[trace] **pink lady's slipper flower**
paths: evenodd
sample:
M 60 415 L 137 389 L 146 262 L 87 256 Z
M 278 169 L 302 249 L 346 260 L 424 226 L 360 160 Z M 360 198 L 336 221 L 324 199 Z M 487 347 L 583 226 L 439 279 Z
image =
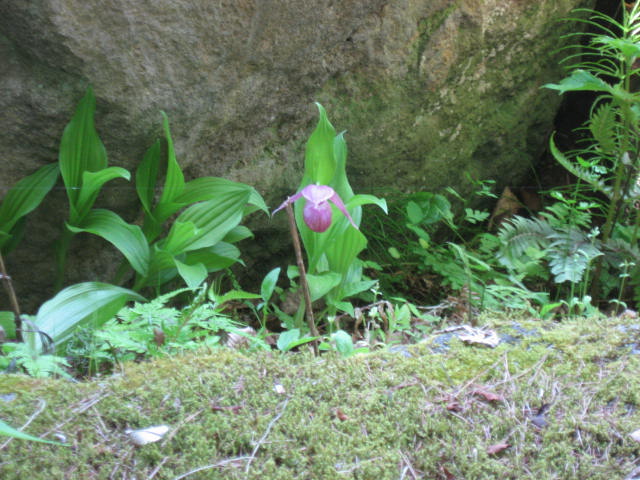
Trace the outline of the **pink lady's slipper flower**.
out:
M 331 224 L 332 210 L 328 202 L 331 201 L 349 220 L 355 229 L 359 229 L 348 212 L 343 202 L 336 192 L 330 186 L 310 184 L 302 189 L 300 192 L 289 198 L 272 213 L 274 214 L 288 205 L 293 203 L 303 197 L 306 201 L 303 211 L 303 216 L 305 223 L 312 231 L 321 233 L 327 230 Z

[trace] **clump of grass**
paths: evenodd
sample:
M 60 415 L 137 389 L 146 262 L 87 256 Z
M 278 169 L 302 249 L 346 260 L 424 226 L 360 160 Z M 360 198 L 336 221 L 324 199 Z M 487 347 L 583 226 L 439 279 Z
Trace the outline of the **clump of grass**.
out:
M 512 345 L 504 343 L 492 350 L 453 341 L 444 353 L 434 353 L 429 339 L 408 349 L 412 356 L 382 352 L 342 359 L 330 354 L 315 359 L 309 354 L 241 353 L 226 350 L 166 358 L 139 365 L 126 364 L 123 375 L 84 384 L 10 376 L 0 377 L 0 392 L 17 394 L 12 400 L 0 399 L 0 418 L 16 426 L 31 421 L 25 431 L 51 439 L 54 433 L 63 434 L 72 446 L 68 448 L 15 441 L 0 442 L 0 477 L 4 479 L 96 478 L 215 479 L 425 478 L 594 479 L 623 478 L 633 469 L 640 447 L 628 434 L 640 427 L 640 400 L 639 355 L 630 354 L 634 330 L 619 328 L 626 320 L 618 319 L 599 324 L 567 321 L 560 324 L 521 323 L 540 332 Z M 138 447 L 130 443 L 124 431 L 162 424 L 170 425 L 170 432 L 158 442 Z M 496 319 L 484 319 L 496 329 L 508 329 L 513 322 Z

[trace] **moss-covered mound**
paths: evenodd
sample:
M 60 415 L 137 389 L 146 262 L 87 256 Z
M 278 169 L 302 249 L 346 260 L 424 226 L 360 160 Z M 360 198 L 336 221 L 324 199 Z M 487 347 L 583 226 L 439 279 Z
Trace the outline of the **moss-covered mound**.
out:
M 304 354 L 216 352 L 170 358 L 126 367 L 122 375 L 81 384 L 58 380 L 38 380 L 17 376 L 0 376 L 0 419 L 49 440 L 63 434 L 70 448 L 0 438 L 0 478 L 5 479 L 254 479 L 496 479 L 623 479 L 637 466 L 640 444 L 628 435 L 640 427 L 640 356 L 636 352 L 640 335 L 637 319 L 548 323 L 521 322 L 517 330 L 536 333 L 523 335 L 494 349 L 462 344 L 454 337 L 446 350 L 428 340 L 398 353 L 382 352 L 343 359 L 329 354 L 316 359 Z M 171 429 L 158 442 L 136 446 L 126 431 L 167 424 Z M 495 327 L 508 333 L 511 321 Z

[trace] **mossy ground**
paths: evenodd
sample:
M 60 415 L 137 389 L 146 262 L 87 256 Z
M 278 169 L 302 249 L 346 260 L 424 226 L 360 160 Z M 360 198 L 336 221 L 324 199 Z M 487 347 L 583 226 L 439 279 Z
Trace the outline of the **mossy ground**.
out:
M 60 380 L 40 380 L 17 376 L 0 376 L 0 418 L 17 427 L 31 421 L 24 431 L 52 439 L 54 433 L 64 434 L 71 448 L 12 440 L 0 439 L 0 478 L 9 479 L 254 479 L 417 479 L 622 479 L 637 465 L 640 447 L 628 434 L 640 427 L 640 356 L 630 351 L 640 340 L 638 330 L 619 327 L 630 320 L 612 319 L 606 321 L 586 320 L 549 324 L 521 321 L 522 328 L 535 329 L 540 335 L 525 336 L 515 345 L 504 343 L 493 349 L 465 345 L 453 339 L 450 350 L 435 354 L 429 340 L 409 348 L 410 359 L 399 353 L 381 352 L 344 359 L 329 354 L 316 359 L 306 354 L 207 352 L 127 366 L 121 375 L 78 384 Z M 139 447 L 131 444 L 124 430 L 166 424 L 172 428 L 161 441 Z M 530 421 L 542 404 L 550 404 L 541 428 Z M 484 323 L 508 330 L 511 321 L 487 319 Z M 511 447 L 492 455 L 488 447 L 503 443 Z M 487 392 L 501 397 L 493 400 Z

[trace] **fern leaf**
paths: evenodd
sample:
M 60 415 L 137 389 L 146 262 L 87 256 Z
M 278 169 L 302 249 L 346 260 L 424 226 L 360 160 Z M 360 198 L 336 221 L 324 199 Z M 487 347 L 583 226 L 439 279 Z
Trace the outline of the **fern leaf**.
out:
M 610 103 L 602 103 L 593 109 L 589 121 L 589 128 L 593 137 L 597 142 L 602 151 L 606 154 L 612 154 L 617 148 L 616 141 L 617 136 L 615 131 L 617 124 L 616 120 L 617 116 L 616 108 Z
M 502 243 L 502 248 L 498 255 L 499 260 L 504 266 L 511 267 L 514 265 L 514 260 L 523 256 L 528 249 L 533 248 L 543 250 L 548 246 L 550 237 L 554 232 L 553 228 L 545 220 L 539 219 L 532 219 L 516 216 L 511 221 L 503 224 L 498 232 L 498 236 Z
M 592 186 L 595 189 L 610 198 L 611 195 L 610 190 L 597 174 L 595 174 L 586 169 L 581 167 L 570 160 L 558 149 L 552 136 L 550 139 L 550 149 L 553 156 L 565 169 L 578 178 Z

